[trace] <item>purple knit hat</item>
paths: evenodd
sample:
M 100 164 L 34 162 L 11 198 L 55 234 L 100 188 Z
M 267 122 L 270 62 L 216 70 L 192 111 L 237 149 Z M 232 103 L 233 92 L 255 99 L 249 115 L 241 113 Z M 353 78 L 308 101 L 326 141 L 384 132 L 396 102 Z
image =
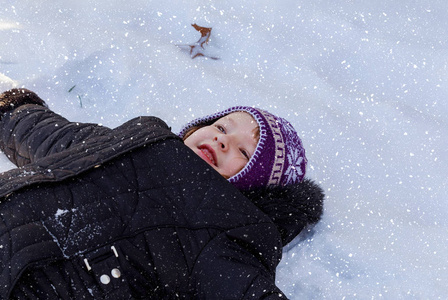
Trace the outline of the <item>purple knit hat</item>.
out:
M 299 183 L 302 181 L 305 175 L 307 161 L 302 143 L 297 133 L 291 124 L 286 120 L 261 109 L 243 106 L 237 106 L 211 115 L 196 119 L 190 122 L 182 128 L 179 134 L 181 138 L 194 126 L 211 124 L 218 119 L 231 113 L 241 111 L 249 113 L 257 122 L 260 130 L 260 138 L 253 154 L 249 161 L 241 171 L 227 180 L 232 183 L 240 190 L 247 190 L 251 188 L 256 188 L 277 185 L 285 185 Z

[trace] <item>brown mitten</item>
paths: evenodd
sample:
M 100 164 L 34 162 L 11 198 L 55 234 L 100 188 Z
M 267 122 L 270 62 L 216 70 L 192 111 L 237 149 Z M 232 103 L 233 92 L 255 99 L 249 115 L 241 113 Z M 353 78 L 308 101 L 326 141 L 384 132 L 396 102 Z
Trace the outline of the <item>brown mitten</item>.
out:
M 33 92 L 27 89 L 23 88 L 16 89 L 12 89 L 0 94 L 0 120 L 4 114 L 22 105 L 27 104 L 34 104 L 41 105 L 47 107 L 46 103 Z

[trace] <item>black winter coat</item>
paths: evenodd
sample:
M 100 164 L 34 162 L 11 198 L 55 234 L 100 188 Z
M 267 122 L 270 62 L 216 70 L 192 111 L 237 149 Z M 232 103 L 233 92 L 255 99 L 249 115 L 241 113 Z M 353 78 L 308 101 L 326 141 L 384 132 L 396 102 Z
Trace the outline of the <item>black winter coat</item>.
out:
M 299 224 L 292 231 L 277 225 L 259 208 L 192 152 L 160 119 L 153 117 L 138 117 L 113 130 L 93 124 L 72 123 L 43 107 L 35 105 L 25 105 L 6 115 L 0 123 L 0 148 L 19 168 L 0 174 L 0 253 L 1 257 L 0 294 L 1 298 L 82 299 L 286 299 L 275 285 L 275 269 L 281 257 L 282 243 L 296 235 L 307 224 Z

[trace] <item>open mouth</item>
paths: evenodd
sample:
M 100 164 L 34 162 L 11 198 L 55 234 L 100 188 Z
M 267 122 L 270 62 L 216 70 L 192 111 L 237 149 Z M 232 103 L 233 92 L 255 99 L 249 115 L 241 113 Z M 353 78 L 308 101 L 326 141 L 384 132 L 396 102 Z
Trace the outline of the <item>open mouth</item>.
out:
M 201 155 L 203 159 L 207 161 L 210 164 L 214 166 L 217 166 L 216 157 L 215 151 L 208 145 L 202 145 L 198 147 L 201 152 L 204 155 Z

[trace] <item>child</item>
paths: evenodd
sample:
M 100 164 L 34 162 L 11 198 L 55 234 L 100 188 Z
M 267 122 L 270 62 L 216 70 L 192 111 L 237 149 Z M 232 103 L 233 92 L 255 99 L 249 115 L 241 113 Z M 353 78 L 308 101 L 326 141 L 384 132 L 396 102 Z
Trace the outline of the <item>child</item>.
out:
M 224 151 L 228 145 L 237 145 L 242 149 L 237 149 L 240 154 L 239 164 L 234 168 L 238 171 L 233 171 L 228 174 L 223 170 L 225 174 L 221 172 L 220 165 L 215 165 L 208 160 L 206 155 L 205 160 L 239 189 L 244 190 L 269 186 L 286 185 L 301 182 L 304 178 L 307 160 L 305 156 L 305 152 L 300 139 L 291 124 L 285 120 L 260 109 L 240 106 L 231 108 L 219 113 L 192 121 L 181 130 L 180 136 L 185 138 L 184 143 L 203 158 L 201 151 L 205 151 L 199 145 L 195 145 L 202 140 L 197 141 L 198 137 L 209 128 L 212 127 L 210 134 L 205 136 L 210 145 L 218 144 L 219 153 Z M 230 163 L 225 161 L 228 168 Z M 217 152 L 212 150 L 213 155 Z
M 49 110 L 37 95 L 27 89 L 15 89 L 0 95 L 0 148 L 19 168 L 3 173 L 0 177 L 1 252 L 0 294 L 2 298 L 60 298 L 65 299 L 92 298 L 168 298 L 203 299 L 286 298 L 275 285 L 275 269 L 281 257 L 281 249 L 307 225 L 318 221 L 322 212 L 323 192 L 317 185 L 304 178 L 306 162 L 305 153 L 297 133 L 288 122 L 260 109 L 245 107 L 236 107 L 189 123 L 182 130 L 179 137 L 171 132 L 164 122 L 154 117 L 139 117 L 113 129 L 91 124 L 72 123 Z

